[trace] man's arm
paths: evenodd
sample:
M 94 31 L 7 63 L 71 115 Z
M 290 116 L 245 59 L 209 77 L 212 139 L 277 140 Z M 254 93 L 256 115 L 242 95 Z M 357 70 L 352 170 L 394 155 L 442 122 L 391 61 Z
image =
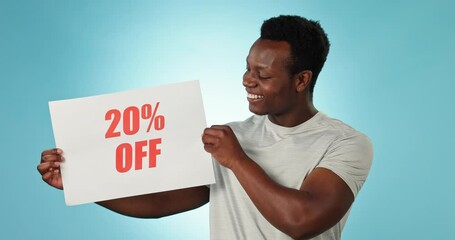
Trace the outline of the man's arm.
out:
M 195 187 L 170 191 L 123 198 L 99 202 L 96 203 L 115 212 L 128 216 L 140 218 L 159 218 L 191 210 L 204 205 L 209 201 L 209 188 L 205 186 L 198 187 Z
M 327 230 L 341 220 L 350 207 L 354 199 L 352 192 L 345 182 L 333 172 L 324 168 L 317 168 L 307 177 L 299 190 L 288 188 L 280 185 L 268 177 L 268 176 L 255 162 L 250 159 L 242 159 L 232 170 L 252 201 L 264 217 L 274 226 L 295 239 L 304 239 L 313 237 Z
M 306 239 L 317 235 L 325 231 L 337 223 L 349 209 L 354 199 L 354 195 L 346 183 L 336 174 L 326 168 L 317 168 L 307 177 L 299 190 L 288 188 L 278 184 L 267 175 L 264 170 L 245 154 L 231 129 L 226 126 L 213 126 L 204 131 L 203 140 L 205 149 L 223 166 L 231 169 L 250 198 L 257 208 L 266 219 L 279 230 L 296 239 Z
M 194 209 L 206 204 L 209 200 L 209 188 L 205 186 L 196 187 L 143 195 L 98 202 L 98 204 L 106 208 L 121 214 L 134 217 L 143 218 L 158 218 Z M 63 189 L 62 178 L 60 168 L 60 164 L 65 158 L 62 156 L 63 150 L 55 148 L 42 151 L 40 163 L 37 167 L 38 172 L 40 173 L 44 182 L 57 189 Z

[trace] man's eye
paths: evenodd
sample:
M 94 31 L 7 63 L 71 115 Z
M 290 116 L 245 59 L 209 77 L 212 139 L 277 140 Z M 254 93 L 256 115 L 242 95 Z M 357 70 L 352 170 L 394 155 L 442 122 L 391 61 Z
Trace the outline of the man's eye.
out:
M 264 76 L 259 75 L 258 78 L 261 80 L 266 80 L 271 78 L 272 77 Z

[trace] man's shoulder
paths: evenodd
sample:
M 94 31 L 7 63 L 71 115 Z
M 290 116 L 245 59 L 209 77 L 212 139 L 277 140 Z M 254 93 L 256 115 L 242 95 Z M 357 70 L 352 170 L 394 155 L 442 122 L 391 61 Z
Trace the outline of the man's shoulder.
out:
M 339 119 L 331 117 L 323 113 L 319 113 L 319 115 L 318 124 L 322 127 L 324 131 L 331 132 L 341 137 L 351 137 L 368 138 L 368 136 L 364 133 L 356 129 L 349 124 Z

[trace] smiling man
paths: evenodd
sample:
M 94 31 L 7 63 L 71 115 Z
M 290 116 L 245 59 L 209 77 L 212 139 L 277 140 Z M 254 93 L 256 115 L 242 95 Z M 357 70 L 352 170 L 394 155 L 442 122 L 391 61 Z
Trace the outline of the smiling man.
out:
M 265 21 L 261 28 L 261 36 L 252 46 L 246 60 L 247 67 L 243 79 L 252 116 L 244 121 L 214 126 L 205 129 L 201 138 L 205 149 L 216 160 L 215 169 L 216 183 L 208 188 L 204 186 L 106 201 L 98 204 L 124 215 L 147 218 L 167 216 L 199 207 L 210 201 L 211 239 L 316 239 L 320 240 L 339 239 L 351 206 L 367 177 L 372 161 L 372 146 L 368 137 L 340 121 L 329 117 L 315 108 L 313 104 L 313 92 L 316 81 L 326 59 L 330 45 L 326 35 L 318 22 L 295 16 L 279 16 Z M 43 151 L 38 169 L 45 181 L 52 186 L 62 189 L 59 163 L 62 159 L 60 148 Z
M 331 118 L 316 109 L 313 104 L 313 92 L 316 80 L 325 62 L 329 49 L 329 40 L 318 22 L 295 16 L 282 16 L 265 21 L 261 29 L 261 37 L 252 45 L 246 62 L 247 68 L 243 78 L 243 84 L 246 88 L 250 111 L 255 114 L 245 121 L 231 123 L 226 126 L 213 126 L 205 131 L 203 138 L 205 148 L 220 163 L 216 167 L 217 184 L 210 189 L 212 232 L 216 239 L 285 239 L 289 236 L 296 239 L 304 238 L 323 239 L 339 239 L 351 205 L 367 177 L 372 162 L 372 147 L 369 138 L 340 121 Z

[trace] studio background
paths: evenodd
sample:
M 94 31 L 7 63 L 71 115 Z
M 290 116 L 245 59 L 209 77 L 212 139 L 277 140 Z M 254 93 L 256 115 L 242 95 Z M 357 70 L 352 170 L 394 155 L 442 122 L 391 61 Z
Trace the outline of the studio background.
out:
M 330 53 L 315 88 L 315 106 L 324 113 L 340 119 L 366 134 L 372 139 L 375 149 L 373 166 L 368 179 L 355 202 L 343 234 L 345 240 L 424 239 L 455 239 L 453 228 L 455 211 L 454 175 L 455 161 L 453 150 L 455 113 L 453 109 L 455 30 L 455 3 L 449 0 L 393 1 L 315 1 L 122 1 L 0 0 L 0 107 L 1 111 L 0 238 L 5 239 L 209 239 L 208 205 L 190 212 L 156 220 L 137 219 L 125 217 L 93 204 L 66 207 L 62 192 L 49 187 L 41 180 L 36 168 L 42 150 L 55 147 L 48 108 L 49 101 L 102 94 L 196 79 L 200 79 L 208 125 L 246 119 L 250 114 L 241 80 L 249 47 L 258 38 L 260 26 L 265 19 L 282 14 L 300 15 L 319 21 L 328 34 L 331 44 Z M 176 97 L 184 99 L 184 93 L 176 93 Z

